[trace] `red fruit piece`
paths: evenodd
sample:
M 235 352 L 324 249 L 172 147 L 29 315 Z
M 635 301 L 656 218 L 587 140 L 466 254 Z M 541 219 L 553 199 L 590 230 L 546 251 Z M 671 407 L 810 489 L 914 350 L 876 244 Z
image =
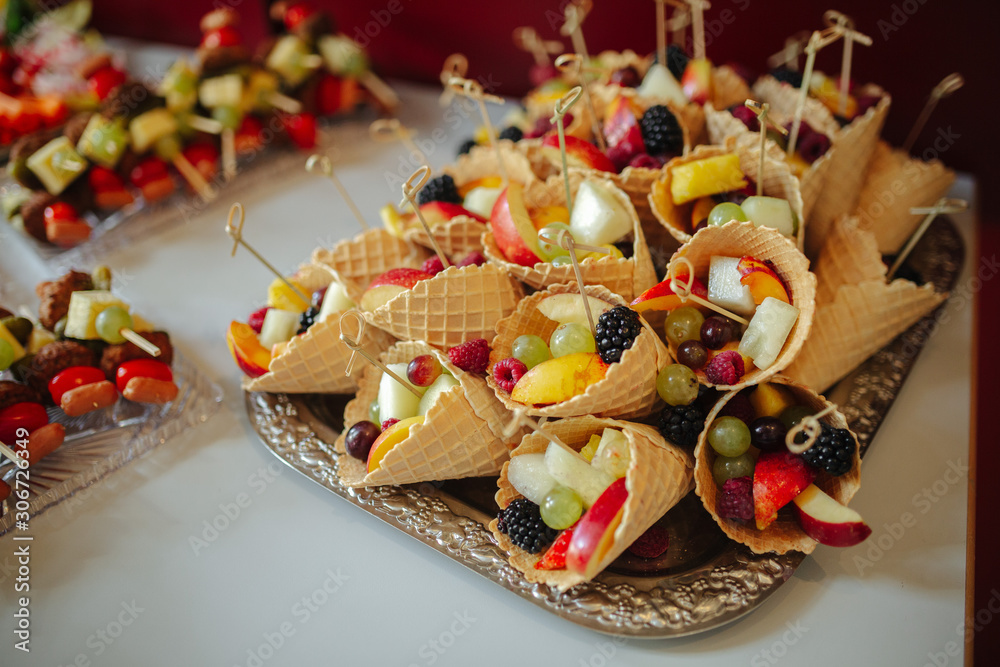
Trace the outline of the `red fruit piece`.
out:
M 342 91 L 342 83 L 341 79 L 329 73 L 325 73 L 320 79 L 317 88 L 317 107 L 320 114 L 324 116 L 334 114 L 340 111 L 343 96 Z
M 431 275 L 435 275 L 444 270 L 443 261 L 436 255 L 424 261 L 420 268 L 423 271 Z
M 293 4 L 286 9 L 284 15 L 284 22 L 287 29 L 292 32 L 296 29 L 301 22 L 317 11 L 307 3 L 301 2 Z
M 478 338 L 463 343 L 448 350 L 447 354 L 452 363 L 464 371 L 475 373 L 485 373 L 489 360 L 489 344 L 484 338 Z
M 726 350 L 714 356 L 705 369 L 705 374 L 710 383 L 717 385 L 735 385 L 745 373 L 745 368 L 742 356 L 735 350 Z
M 631 554 L 643 558 L 657 558 L 667 551 L 669 547 L 669 533 L 666 528 L 658 524 L 654 524 L 641 535 L 628 549 Z
M 300 149 L 307 150 L 314 148 L 316 144 L 317 133 L 316 118 L 313 114 L 307 113 L 300 113 L 298 114 L 283 114 L 281 117 L 286 132 L 291 141 Z
M 753 479 L 749 476 L 728 479 L 724 484 L 717 502 L 717 515 L 723 518 L 747 521 L 754 518 Z
M 100 101 L 105 100 L 110 94 L 115 89 L 126 81 L 126 76 L 124 72 L 111 66 L 107 66 L 100 69 L 93 73 L 88 79 L 88 88 L 95 96 Z
M 396 423 L 400 421 L 399 419 L 395 418 L 390 418 L 385 420 L 381 424 L 381 429 L 383 432 L 391 426 Z
M 777 519 L 777 511 L 790 502 L 815 480 L 816 471 L 808 465 L 802 457 L 786 451 L 784 452 L 762 452 L 758 458 L 754 468 L 753 485 L 754 512 L 757 528 L 762 531 Z
M 234 137 L 234 146 L 237 153 L 242 154 L 254 153 L 263 147 L 262 133 L 264 128 L 262 122 L 257 118 L 251 115 L 245 115 L 242 120 L 240 126 L 237 130 Z
M 541 559 L 535 564 L 535 569 L 546 570 L 566 569 L 566 552 L 571 542 L 575 526 L 571 527 L 562 531 L 558 537 L 543 555 Z
M 242 42 L 239 33 L 232 26 L 224 26 L 205 33 L 200 44 L 201 48 L 209 50 L 224 47 L 238 46 Z
M 515 385 L 528 370 L 525 364 L 516 358 L 511 357 L 500 361 L 493 367 L 493 375 L 494 379 L 501 388 L 508 393 L 512 392 Z
M 463 267 L 472 265 L 481 266 L 485 264 L 487 260 L 481 252 L 477 251 L 473 251 L 468 255 L 455 265 L 458 267 Z
M 270 307 L 265 306 L 252 313 L 248 319 L 248 325 L 259 335 L 261 332 L 264 319 L 268 310 L 270 310 Z

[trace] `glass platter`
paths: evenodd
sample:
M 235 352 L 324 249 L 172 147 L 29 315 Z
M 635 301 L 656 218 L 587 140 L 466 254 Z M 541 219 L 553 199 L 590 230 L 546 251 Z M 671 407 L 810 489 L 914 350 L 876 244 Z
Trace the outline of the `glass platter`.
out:
M 707 631 L 732 621 L 757 608 L 793 574 L 806 555 L 795 551 L 781 556 L 753 554 L 748 548 L 728 540 L 708 515 L 693 491 L 660 520 L 671 536 L 669 551 L 656 559 L 640 559 L 626 553 L 594 580 L 560 593 L 543 584 L 530 583 L 510 565 L 485 526 L 496 514 L 496 477 L 357 489 L 341 486 L 336 475 L 337 457 L 332 445 L 342 425 L 342 411 L 350 396 L 268 394 L 245 392 L 245 405 L 250 421 L 264 445 L 284 463 L 344 499 L 529 602 L 574 623 L 603 633 L 640 638 L 677 637 Z M 935 325 L 940 308 L 907 330 L 825 394 L 839 405 L 856 434 L 864 455 Z M 952 222 L 939 217 L 906 262 L 910 269 L 941 291 L 952 290 L 962 265 L 965 248 Z

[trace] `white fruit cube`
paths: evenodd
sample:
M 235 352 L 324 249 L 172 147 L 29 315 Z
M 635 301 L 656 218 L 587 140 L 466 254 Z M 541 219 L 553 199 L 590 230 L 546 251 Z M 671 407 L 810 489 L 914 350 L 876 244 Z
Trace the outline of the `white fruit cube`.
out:
M 426 388 L 417 387 L 407 382 L 409 386 L 417 390 L 417 396 L 405 386 L 386 373 L 382 373 L 380 381 L 378 394 L 379 418 L 383 422 L 388 419 L 393 418 L 401 420 L 417 416 L 420 399 Z M 405 382 L 406 376 L 407 363 L 387 364 L 389 369 Z
M 633 231 L 633 222 L 626 207 L 618 200 L 607 186 L 600 185 L 593 181 L 584 181 L 577 191 L 569 224 L 574 240 L 580 243 L 597 246 L 614 243 Z
M 616 479 L 625 476 L 631 461 L 630 447 L 627 438 L 620 430 L 605 427 L 600 442 L 592 460 L 590 464 Z
M 681 86 L 666 67 L 658 63 L 652 65 L 648 70 L 641 84 L 636 92 L 639 97 L 663 99 L 674 103 L 682 107 L 688 103 L 688 99 L 684 94 Z
M 115 296 L 110 291 L 102 290 L 79 290 L 71 293 L 66 319 L 64 337 L 86 340 L 92 340 L 100 338 L 95 323 L 97 315 L 108 307 L 115 306 L 123 307 L 128 312 L 129 306 Z
M 749 287 L 740 282 L 741 277 L 738 268 L 739 258 L 720 256 L 712 256 L 710 263 L 707 296 L 709 301 L 734 313 L 744 316 L 749 316 L 753 314 L 757 307 L 751 294 Z
M 309 47 L 299 38 L 294 35 L 285 35 L 278 40 L 267 57 L 266 62 L 267 68 L 277 73 L 291 86 L 296 86 L 306 79 L 310 73 L 315 68 L 307 57 L 310 53 Z
M 489 219 L 491 215 L 493 207 L 503 188 L 494 188 L 481 186 L 472 189 L 466 194 L 463 204 L 464 208 L 484 218 Z
M 765 226 L 774 228 L 785 236 L 795 236 L 797 229 L 797 222 L 796 217 L 788 201 L 776 197 L 764 196 L 750 196 L 740 205 L 748 219 L 757 226 Z
M 603 471 L 590 465 L 588 461 L 580 456 L 574 455 L 555 443 L 550 443 L 546 449 L 545 460 L 549 472 L 557 482 L 574 490 L 581 498 L 586 507 L 592 506 L 608 486 L 613 482 L 614 478 Z
M 331 282 L 327 289 L 316 321 L 321 322 L 334 313 L 341 312 L 349 310 L 355 306 L 354 302 L 349 298 L 344 287 L 339 282 Z
M 238 108 L 242 100 L 243 90 L 243 81 L 239 74 L 228 74 L 221 76 L 215 77 L 204 80 L 199 87 L 199 99 L 202 105 L 209 109 L 224 106 Z
M 766 297 L 759 306 L 742 337 L 738 350 L 740 354 L 751 358 L 757 368 L 766 369 L 773 364 L 781 350 L 798 317 L 799 309 L 772 297 Z
M 270 308 L 265 315 L 259 337 L 259 341 L 262 346 L 269 349 L 276 344 L 290 340 L 298 331 L 301 314 L 296 312 L 277 308 Z
M 427 412 L 437 400 L 440 395 L 453 387 L 459 385 L 459 381 L 449 374 L 443 373 L 428 386 L 426 391 L 419 401 L 417 414 L 422 416 L 427 414 Z
M 557 481 L 548 471 L 545 460 L 545 454 L 539 453 L 517 455 L 511 458 L 507 470 L 507 480 L 518 493 L 535 503 L 541 505 L 546 495 L 557 485 Z

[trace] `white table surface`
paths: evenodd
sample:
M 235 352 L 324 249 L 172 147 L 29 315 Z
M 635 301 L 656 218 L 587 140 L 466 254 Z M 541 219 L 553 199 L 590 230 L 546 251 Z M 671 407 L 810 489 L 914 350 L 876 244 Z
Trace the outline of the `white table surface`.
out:
M 504 590 L 337 497 L 279 463 L 256 438 L 245 415 L 239 373 L 226 348 L 224 333 L 229 319 L 243 319 L 263 301 L 271 275 L 242 250 L 233 260 L 223 228 L 229 201 L 217 203 L 194 220 L 110 254 L 105 261 L 122 277 L 115 289 L 147 317 L 170 332 L 176 346 L 225 391 L 222 409 L 209 421 L 174 438 L 94 487 L 81 503 L 65 503 L 32 520 L 30 655 L 14 650 L 15 544 L 8 534 L 0 542 L 0 665 L 296 665 L 498 665 L 523 664 L 732 665 L 736 664 L 887 665 L 961 664 L 961 639 L 965 584 L 967 474 L 950 474 L 950 466 L 968 465 L 972 312 L 971 297 L 951 301 L 863 462 L 863 486 L 852 504 L 875 530 L 868 542 L 852 549 L 819 548 L 761 608 L 726 627 L 688 638 L 654 641 L 613 639 L 573 625 Z M 329 182 L 304 174 L 242 197 L 248 213 L 245 236 L 277 266 L 291 271 L 317 246 L 356 233 L 356 225 Z M 338 129 L 337 172 L 371 222 L 382 204 L 396 200 L 402 147 L 364 141 L 364 122 Z M 445 137 L 427 153 L 435 167 L 447 163 L 475 123 L 467 120 L 457 130 L 435 103 L 436 91 L 400 85 L 405 104 L 401 119 L 424 139 Z M 53 275 L 7 230 L 0 241 L 2 270 L 28 286 Z M 245 506 L 221 533 L 197 552 L 191 541 L 242 494 Z M 969 254 L 958 289 L 969 296 L 971 270 L 978 268 L 972 245 L 973 215 L 955 216 Z M 173 54 L 170 50 L 146 48 L 133 57 L 132 68 L 141 74 Z M 962 180 L 956 195 L 972 197 L 969 181 Z M 894 527 L 907 512 L 910 526 Z

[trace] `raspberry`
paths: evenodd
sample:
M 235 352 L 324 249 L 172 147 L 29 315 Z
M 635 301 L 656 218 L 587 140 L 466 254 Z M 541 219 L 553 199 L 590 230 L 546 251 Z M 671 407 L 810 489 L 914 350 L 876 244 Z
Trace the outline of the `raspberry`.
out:
M 657 558 L 667 551 L 669 547 L 669 533 L 666 528 L 658 524 L 654 524 L 641 535 L 628 549 L 631 554 L 643 558 Z
M 264 319 L 270 307 L 265 306 L 252 313 L 248 319 L 248 325 L 258 334 L 260 334 L 262 329 Z
M 511 357 L 499 361 L 493 368 L 493 375 L 494 379 L 501 388 L 508 393 L 512 392 L 515 385 L 528 370 L 526 364 L 515 358 Z
M 755 411 L 746 393 L 742 392 L 732 397 L 720 411 L 719 416 L 732 416 L 739 419 L 748 425 L 755 419 Z
M 553 125 L 551 121 L 548 117 L 541 117 L 535 121 L 535 125 L 526 133 L 524 135 L 525 138 L 538 138 L 543 136 L 553 129 Z M 564 118 L 564 122 L 568 127 L 568 121 L 567 123 Z
M 629 163 L 629 166 L 637 168 L 645 168 L 657 170 L 661 168 L 663 164 L 661 161 L 656 158 L 645 153 L 641 153 L 634 156 Z
M 741 104 L 733 106 L 730 110 L 732 115 L 739 120 L 752 132 L 759 132 L 759 121 L 756 114 L 749 108 Z
M 485 373 L 489 360 L 489 344 L 484 338 L 478 338 L 463 343 L 448 350 L 447 354 L 452 363 L 463 371 L 475 373 Z
M 748 521 L 754 518 L 753 487 L 753 482 L 750 476 L 728 479 L 722 487 L 721 493 L 718 499 L 716 508 L 718 517 Z
M 485 264 L 487 260 L 481 252 L 477 251 L 472 251 L 466 257 L 456 264 L 457 267 L 463 267 L 472 265 L 481 266 Z
M 431 275 L 435 275 L 444 269 L 441 259 L 436 254 L 423 262 L 421 266 L 421 270 Z
M 381 424 L 381 430 L 384 431 L 394 424 L 400 421 L 399 419 L 395 418 L 391 418 L 384 420 Z
M 807 162 L 811 164 L 824 155 L 829 149 L 831 145 L 830 139 L 825 135 L 818 132 L 811 131 L 800 139 L 796 147 L 796 152 Z
M 714 356 L 705 369 L 705 374 L 710 383 L 717 385 L 735 385 L 744 374 L 745 370 L 742 356 L 735 350 L 726 350 Z

